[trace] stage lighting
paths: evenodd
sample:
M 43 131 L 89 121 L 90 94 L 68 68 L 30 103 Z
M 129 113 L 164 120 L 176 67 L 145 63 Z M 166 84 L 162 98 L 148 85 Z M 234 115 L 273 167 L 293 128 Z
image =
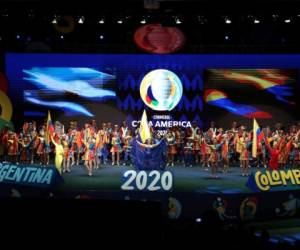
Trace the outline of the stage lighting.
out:
M 63 40 L 64 38 L 63 34 L 62 36 L 61 34 L 60 39 Z
M 103 34 L 102 36 L 101 34 L 99 37 L 100 40 L 103 40 L 104 38 Z
M 259 24 L 260 22 L 261 21 L 256 18 L 254 20 L 255 25 L 256 24 Z
M 145 24 L 146 23 L 146 19 L 144 17 L 140 22 L 141 24 Z
M 121 20 L 120 18 L 117 22 L 118 24 L 122 24 L 123 22 L 122 18 Z
M 225 23 L 227 24 L 231 24 L 231 22 L 232 22 L 230 18 L 226 17 L 225 18 Z
M 175 20 L 176 25 L 177 24 L 181 24 L 182 22 L 179 17 L 176 17 Z
M 98 23 L 100 24 L 104 24 L 105 23 L 104 18 L 101 18 Z
M 196 223 L 201 223 L 202 221 L 202 219 L 200 218 L 196 218 Z
M 225 35 L 225 39 L 226 41 L 229 40 L 229 36 L 227 35 Z
M 18 40 L 22 37 L 18 34 L 16 36 L 17 41 Z
M 283 21 L 286 23 L 290 23 L 292 21 L 290 20 L 292 19 L 288 18 Z
M 55 15 L 52 21 L 52 24 L 57 24 L 57 16 Z
M 79 24 L 83 24 L 84 22 L 84 18 L 85 20 L 84 16 L 80 16 L 82 17 L 79 17 L 78 22 Z

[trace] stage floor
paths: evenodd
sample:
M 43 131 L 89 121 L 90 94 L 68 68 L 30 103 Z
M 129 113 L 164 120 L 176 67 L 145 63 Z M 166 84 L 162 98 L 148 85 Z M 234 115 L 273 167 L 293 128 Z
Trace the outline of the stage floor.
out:
M 237 166 L 230 168 L 227 173 L 223 173 L 219 168 L 218 179 L 211 178 L 211 174 L 210 169 L 205 169 L 199 166 L 185 167 L 182 165 L 176 165 L 165 169 L 172 172 L 174 177 L 174 183 L 172 192 L 185 192 L 208 193 L 221 193 L 225 194 L 244 193 L 252 193 L 253 191 L 249 188 L 246 185 L 248 178 L 241 176 L 241 168 Z M 102 166 L 98 169 L 93 171 L 93 176 L 88 176 L 86 168 L 83 165 L 71 167 L 71 173 L 62 173 L 65 182 L 59 189 L 66 190 L 101 191 L 119 191 L 123 180 L 122 175 L 127 170 L 134 169 L 133 167 L 127 166 L 112 166 L 110 165 Z M 265 169 L 263 168 L 251 167 L 249 173 Z M 300 189 L 295 187 L 290 189 Z

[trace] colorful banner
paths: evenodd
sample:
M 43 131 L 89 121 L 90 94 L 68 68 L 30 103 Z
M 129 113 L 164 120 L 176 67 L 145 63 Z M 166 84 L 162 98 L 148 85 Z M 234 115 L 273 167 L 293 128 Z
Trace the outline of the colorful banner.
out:
M 268 171 L 270 170 L 260 171 L 255 171 L 257 172 L 251 174 L 246 184 L 246 186 L 253 190 L 255 192 L 275 191 L 280 189 L 285 188 L 288 190 L 293 189 L 300 189 L 300 170 L 296 169 L 291 169 L 287 170 L 276 170 Z
M 8 164 L 0 164 L 0 184 L 20 185 L 40 187 L 52 187 L 57 186 L 63 183 L 63 179 L 56 169 L 52 167 L 36 167 Z

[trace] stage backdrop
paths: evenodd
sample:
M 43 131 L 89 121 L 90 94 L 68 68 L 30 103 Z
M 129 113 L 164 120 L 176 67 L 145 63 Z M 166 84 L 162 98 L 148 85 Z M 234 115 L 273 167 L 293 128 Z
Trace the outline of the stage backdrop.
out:
M 218 124 L 227 128 L 233 120 L 240 122 L 250 126 L 252 118 L 256 117 L 263 124 L 270 124 L 280 121 L 288 125 L 299 119 L 299 83 L 300 55 L 140 55 L 118 54 L 14 54 L 8 53 L 6 57 L 6 72 L 9 82 L 9 95 L 14 106 L 14 113 L 13 120 L 19 127 L 22 120 L 35 120 L 44 119 L 50 109 L 54 120 L 65 122 L 75 119 L 82 123 L 95 119 L 98 124 L 105 122 L 120 123 L 125 120 L 137 127 L 136 120 L 140 120 L 143 110 L 147 109 L 148 117 L 157 129 L 163 130 L 169 127 L 178 125 L 184 127 L 190 126 L 189 122 L 195 121 L 201 126 L 206 126 L 211 120 L 215 120 Z

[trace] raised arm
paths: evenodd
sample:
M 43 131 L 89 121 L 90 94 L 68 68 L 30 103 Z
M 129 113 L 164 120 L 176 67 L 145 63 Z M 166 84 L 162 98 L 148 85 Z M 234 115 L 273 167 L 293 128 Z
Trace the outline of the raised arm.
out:
M 58 145 L 54 140 L 52 134 L 51 136 L 51 141 L 55 146 L 56 148 Z

